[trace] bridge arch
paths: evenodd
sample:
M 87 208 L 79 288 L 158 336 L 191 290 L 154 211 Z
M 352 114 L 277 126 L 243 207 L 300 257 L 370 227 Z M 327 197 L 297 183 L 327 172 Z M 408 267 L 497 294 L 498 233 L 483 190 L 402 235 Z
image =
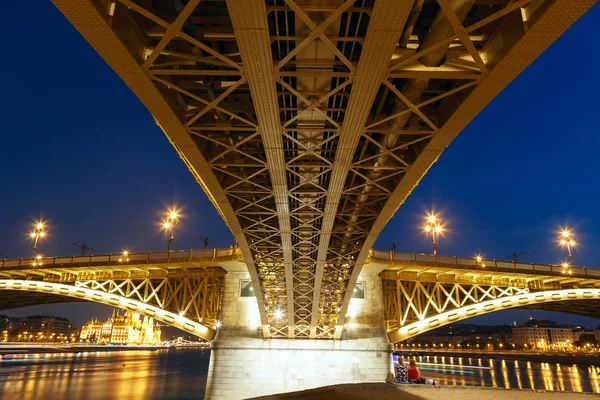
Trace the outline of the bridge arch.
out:
M 132 311 L 155 319 L 168 325 L 173 326 L 209 341 L 214 338 L 215 331 L 211 328 L 185 317 L 150 304 L 114 293 L 110 293 L 81 286 L 77 286 L 51 282 L 45 282 L 30 280 L 6 280 L 4 279 L 0 281 L 0 290 L 7 290 L 21 292 L 32 292 L 73 298 L 83 301 L 99 303 L 126 310 Z
M 405 325 L 394 331 L 388 333 L 389 338 L 392 343 L 396 343 L 437 328 L 469 318 L 486 314 L 498 311 L 527 306 L 532 306 L 545 303 L 556 302 L 590 300 L 600 300 L 600 289 L 588 288 L 590 289 L 568 289 L 534 292 L 499 298 L 478 303 L 466 305 L 462 307 L 448 311 Z

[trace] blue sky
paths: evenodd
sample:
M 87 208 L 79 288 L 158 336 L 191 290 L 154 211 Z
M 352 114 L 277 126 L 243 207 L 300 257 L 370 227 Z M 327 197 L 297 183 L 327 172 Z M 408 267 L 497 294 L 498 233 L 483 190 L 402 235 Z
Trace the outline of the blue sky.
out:
M 3 43 L 5 60 L 0 66 L 3 82 L 0 103 L 0 183 L 3 195 L 0 213 L 0 253 L 9 258 L 27 257 L 32 247 L 27 235 L 34 219 L 48 220 L 50 236 L 39 247 L 44 255 L 74 255 L 78 250 L 69 246 L 73 242 L 85 243 L 102 253 L 117 252 L 126 247 L 135 251 L 162 250 L 167 241 L 156 225 L 164 209 L 171 204 L 182 206 L 185 217 L 176 234 L 175 248 L 200 248 L 199 236 L 207 235 L 216 246 L 225 247 L 232 243 L 232 235 L 142 104 L 55 8 L 48 2 L 41 2 L 24 14 L 16 2 L 5 4 L 6 15 L 13 15 L 0 26 L 2 36 L 14 38 Z M 578 245 L 574 251 L 576 264 L 594 267 L 600 264 L 599 156 L 600 140 L 597 119 L 597 95 L 600 85 L 596 70 L 600 55 L 589 47 L 598 36 L 596 22 L 600 20 L 600 8 L 597 4 L 503 91 L 469 125 L 447 149 L 383 231 L 374 247 L 385 250 L 393 240 L 410 242 L 397 250 L 431 253 L 431 244 L 421 231 L 422 214 L 434 208 L 447 222 L 448 233 L 440 240 L 439 254 L 469 256 L 480 253 L 487 258 L 503 259 L 513 251 L 536 251 L 522 260 L 555 264 L 566 258 L 565 250 L 556 246 L 556 231 L 566 225 L 576 233 Z M 85 320 L 89 311 L 103 316 L 110 312 L 102 306 L 69 304 L 10 311 L 18 315 L 37 311 L 64 315 L 78 322 Z M 514 311 L 478 318 L 477 323 L 494 323 L 525 319 L 528 311 Z M 597 325 L 597 321 L 539 312 L 536 316 Z

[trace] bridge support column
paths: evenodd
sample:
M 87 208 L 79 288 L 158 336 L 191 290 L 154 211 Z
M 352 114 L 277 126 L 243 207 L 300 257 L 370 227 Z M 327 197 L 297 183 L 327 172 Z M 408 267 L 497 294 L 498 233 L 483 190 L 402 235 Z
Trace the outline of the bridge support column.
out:
M 245 398 L 300 390 L 341 383 L 384 382 L 392 367 L 392 348 L 384 329 L 382 287 L 380 276 L 375 275 L 361 275 L 358 281 L 365 286 L 365 299 L 352 299 L 349 313 L 342 336 L 342 340 L 280 339 L 262 340 L 256 300 L 252 297 L 240 297 L 240 285 L 246 274 L 228 273 L 225 278 L 222 318 L 223 325 L 211 345 L 211 354 L 205 398 L 213 400 Z

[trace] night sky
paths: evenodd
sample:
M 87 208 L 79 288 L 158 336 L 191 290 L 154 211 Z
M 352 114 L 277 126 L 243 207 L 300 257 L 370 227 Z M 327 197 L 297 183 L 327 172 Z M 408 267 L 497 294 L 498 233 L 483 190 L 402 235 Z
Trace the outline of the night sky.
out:
M 0 102 L 0 188 L 2 195 L 0 214 L 0 253 L 6 258 L 28 257 L 31 251 L 30 233 L 33 221 L 41 218 L 48 222 L 49 236 L 40 243 L 40 251 L 44 256 L 77 254 L 78 249 L 69 244 L 85 242 L 99 253 L 115 253 L 127 248 L 133 251 L 165 250 L 166 238 L 157 225 L 165 209 L 173 203 L 182 208 L 185 218 L 177 228 L 174 249 L 203 248 L 198 237 L 207 235 L 216 247 L 227 247 L 234 242 L 231 233 L 143 105 L 49 1 L 28 7 L 26 14 L 20 1 L 2 4 L 6 17 L 0 27 L 0 36 L 5 37 L 0 74 L 3 78 Z M 439 243 L 439 254 L 470 257 L 479 252 L 487 258 L 503 259 L 514 251 L 536 251 L 521 261 L 556 264 L 566 259 L 566 251 L 556 245 L 556 233 L 564 225 L 573 229 L 578 244 L 574 251 L 576 264 L 600 268 L 599 156 L 598 100 L 600 52 L 593 50 L 598 37 L 597 23 L 600 19 L 600 5 L 595 5 L 474 119 L 443 154 L 384 230 L 374 247 L 387 250 L 392 241 L 405 241 L 398 251 L 431 252 L 431 243 L 421 230 L 423 214 L 431 209 L 439 211 L 449 230 Z M 106 318 L 112 310 L 99 304 L 66 304 L 33 307 L 9 311 L 10 316 L 43 313 L 68 317 L 79 325 L 93 315 Z M 491 324 L 521 322 L 529 315 L 525 309 L 481 316 L 472 322 Z M 561 314 L 534 312 L 535 318 L 551 318 L 564 323 L 581 323 L 595 327 L 600 321 Z

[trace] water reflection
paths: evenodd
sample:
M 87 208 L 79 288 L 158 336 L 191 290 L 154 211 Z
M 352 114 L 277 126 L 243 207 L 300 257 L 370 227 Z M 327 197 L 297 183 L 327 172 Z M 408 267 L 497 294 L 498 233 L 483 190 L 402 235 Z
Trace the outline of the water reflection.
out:
M 78 354 L 57 354 L 4 356 L 0 358 L 0 399 L 75 399 L 88 400 L 117 398 L 122 399 L 200 399 L 204 393 L 210 353 L 191 350 L 160 351 L 93 352 Z
M 443 385 L 479 386 L 544 390 L 600 393 L 600 367 L 542 363 L 526 361 L 515 361 L 465 358 L 459 357 L 445 357 L 422 356 L 417 358 L 423 376 L 435 378 L 437 382 Z

